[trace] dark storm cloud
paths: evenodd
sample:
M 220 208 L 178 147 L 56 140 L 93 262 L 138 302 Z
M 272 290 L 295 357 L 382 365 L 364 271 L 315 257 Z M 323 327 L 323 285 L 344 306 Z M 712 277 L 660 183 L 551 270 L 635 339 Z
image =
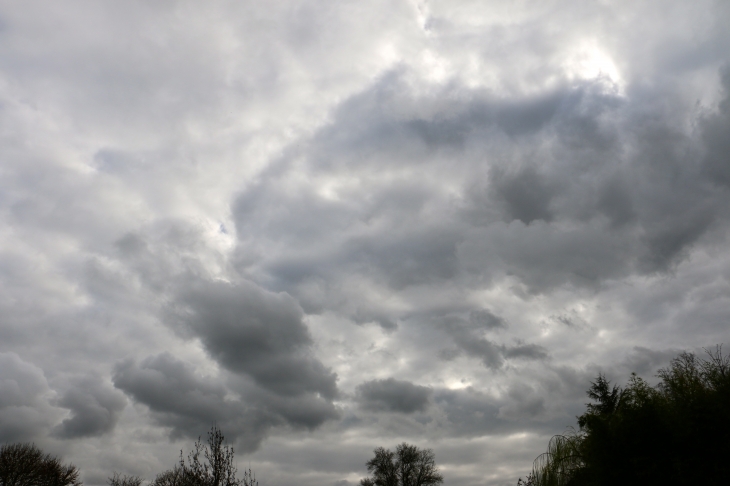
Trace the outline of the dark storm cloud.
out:
M 159 355 L 148 357 L 139 364 L 129 359 L 116 365 L 113 380 L 115 386 L 148 407 L 159 424 L 172 429 L 173 436 L 198 437 L 210 428 L 211 424 L 216 423 L 233 439 L 239 439 L 246 450 L 252 450 L 257 448 L 268 429 L 281 420 L 274 415 L 253 408 L 238 400 L 227 398 L 228 390 L 218 379 L 196 375 L 192 367 L 168 354 L 164 353 Z
M 285 294 L 277 294 L 263 290 L 250 283 L 231 284 L 201 282 L 191 285 L 182 292 L 174 310 L 174 319 L 179 319 L 189 332 L 199 338 L 212 357 L 232 372 L 244 374 L 252 378 L 257 385 L 278 395 L 295 397 L 306 394 L 318 394 L 325 400 L 331 400 L 337 395 L 336 376 L 311 354 L 312 339 L 304 322 L 302 310 L 294 299 Z
M 49 428 L 58 412 L 48 404 L 47 399 L 50 390 L 42 370 L 35 366 L 22 360 L 16 353 L 0 353 L 0 442 L 5 443 L 19 441 L 29 441 L 41 437 Z
M 166 353 L 147 358 L 139 364 L 131 360 L 126 360 L 116 365 L 113 377 L 114 385 L 158 413 L 190 418 L 196 421 L 220 420 L 225 417 L 227 404 L 224 399 L 226 391 L 223 385 L 216 380 L 197 377 L 190 366 Z
M 127 402 L 122 394 L 97 378 L 88 378 L 75 383 L 73 387 L 67 390 L 58 401 L 58 406 L 71 410 L 71 417 L 63 421 L 55 430 L 56 435 L 62 438 L 75 438 L 96 436 L 111 432 L 118 421 L 119 417 Z
M 357 400 L 364 409 L 377 412 L 382 411 L 409 413 L 426 410 L 431 389 L 427 387 L 419 386 L 407 381 L 397 380 L 392 378 L 373 380 L 357 385 Z
M 290 296 L 266 291 L 249 282 L 234 284 L 188 278 L 177 292 L 175 299 L 167 308 L 165 320 L 184 337 L 199 339 L 209 356 L 232 374 L 226 381 L 223 376 L 202 378 L 198 376 L 190 365 L 168 354 L 149 357 L 140 363 L 125 361 L 117 366 L 114 377 L 114 384 L 137 401 L 148 406 L 159 423 L 172 428 L 175 435 L 196 436 L 214 421 L 231 430 L 231 436 L 240 440 L 248 451 L 256 449 L 271 427 L 281 425 L 312 429 L 340 416 L 332 401 L 338 396 L 335 374 L 314 357 L 311 336 L 303 320 L 302 310 Z
M 115 386 L 149 408 L 158 423 L 172 429 L 173 436 L 197 437 L 208 429 L 212 423 L 217 423 L 233 439 L 239 441 L 246 451 L 256 450 L 272 426 L 288 425 L 296 428 L 316 428 L 327 420 L 337 418 L 338 414 L 332 403 L 311 394 L 297 397 L 276 395 L 249 383 L 233 381 L 226 383 L 221 378 L 197 375 L 192 366 L 168 354 L 163 353 L 157 356 L 151 356 L 139 363 L 129 360 L 123 361 L 116 366 L 113 378 Z

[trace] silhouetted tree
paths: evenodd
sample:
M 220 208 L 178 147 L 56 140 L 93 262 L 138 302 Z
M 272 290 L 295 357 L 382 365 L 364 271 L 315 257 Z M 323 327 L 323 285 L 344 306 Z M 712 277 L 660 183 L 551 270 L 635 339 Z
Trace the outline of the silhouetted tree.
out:
M 584 465 L 581 450 L 583 435 L 573 432 L 563 435 L 557 435 L 551 438 L 547 451 L 539 456 L 533 463 L 533 469 L 526 481 L 519 480 L 517 485 L 532 486 L 568 486 L 577 473 Z
M 33 444 L 21 443 L 23 444 L 8 444 L 0 446 L 0 486 L 79 486 L 83 484 L 78 480 L 79 472 L 72 464 L 64 465 L 57 457 L 44 453 Z
M 360 485 L 365 486 L 428 486 L 443 483 L 443 477 L 437 469 L 433 451 L 429 449 L 420 449 L 413 445 L 402 443 L 396 447 L 395 452 L 379 447 L 374 450 L 374 457 L 366 463 L 368 471 L 372 476 L 361 480 Z
M 662 381 L 654 388 L 633 373 L 625 389 L 614 386 L 601 374 L 592 384 L 587 394 L 594 402 L 587 404 L 586 412 L 577 419 L 581 432 L 568 436 L 556 436 L 551 441 L 548 452 L 536 459 L 532 473 L 523 484 L 532 486 L 633 485 L 660 484 L 664 486 L 696 484 L 724 484 L 730 476 L 730 358 L 723 355 L 719 345 L 714 352 L 708 351 L 709 359 L 702 359 L 690 353 L 682 353 L 657 375 Z
M 141 478 L 135 475 L 121 475 L 115 471 L 112 477 L 108 478 L 108 482 L 109 486 L 140 486 L 143 482 Z
M 200 438 L 195 442 L 193 450 L 189 454 L 186 462 L 181 451 L 179 464 L 172 469 L 159 474 L 153 482 L 153 486 L 258 486 L 258 482 L 250 469 L 244 470 L 243 477 L 237 478 L 237 469 L 234 463 L 234 448 L 224 444 L 224 437 L 221 431 L 217 426 L 213 426 L 208 434 L 207 444 L 203 444 Z
M 177 465 L 172 469 L 159 474 L 158 474 L 153 482 L 153 486 L 187 486 L 184 468 Z

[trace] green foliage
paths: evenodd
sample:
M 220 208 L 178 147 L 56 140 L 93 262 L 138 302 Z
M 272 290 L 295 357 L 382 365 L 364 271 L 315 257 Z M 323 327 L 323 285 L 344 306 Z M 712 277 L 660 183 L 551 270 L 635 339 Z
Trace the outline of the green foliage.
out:
M 395 452 L 379 447 L 374 450 L 374 457 L 366 463 L 368 471 L 372 476 L 361 480 L 361 486 L 429 486 L 443 483 L 443 477 L 439 472 L 435 464 L 434 452 L 429 449 L 420 449 L 413 445 L 402 443 L 396 447 Z
M 63 465 L 59 459 L 49 454 L 45 454 L 33 444 L 5 444 L 0 447 L 0 486 L 80 486 L 79 472 L 74 465 Z
M 614 386 L 601 374 L 591 385 L 587 395 L 594 401 L 578 419 L 580 433 L 553 437 L 546 452 L 537 458 L 530 476 L 518 483 L 526 486 L 635 485 L 659 484 L 663 485 L 724 484 L 730 476 L 730 387 L 730 361 L 718 346 L 714 352 L 708 352 L 709 359 L 702 359 L 690 353 L 683 353 L 673 360 L 669 367 L 659 371 L 660 383 L 654 388 L 633 373 L 625 389 Z

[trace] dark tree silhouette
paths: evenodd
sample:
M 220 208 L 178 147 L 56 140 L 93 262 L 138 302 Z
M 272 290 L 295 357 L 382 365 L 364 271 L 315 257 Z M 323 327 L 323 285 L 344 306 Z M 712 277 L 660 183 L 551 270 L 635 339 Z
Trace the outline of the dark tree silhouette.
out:
M 237 469 L 234 462 L 234 449 L 224 443 L 225 438 L 220 429 L 214 425 L 209 432 L 207 444 L 203 444 L 200 438 L 195 442 L 193 450 L 189 454 L 186 462 L 181 451 L 179 464 L 172 469 L 159 474 L 153 482 L 153 486 L 258 486 L 258 482 L 250 469 L 244 470 L 243 477 L 237 478 Z
M 177 465 L 172 469 L 164 472 L 157 475 L 157 476 L 153 482 L 153 486 L 187 486 L 184 468 Z
M 33 444 L 21 443 L 23 444 L 8 444 L 0 446 L 0 486 L 79 486 L 83 484 L 78 480 L 79 472 L 72 464 L 64 465 L 57 457 L 44 453 Z
M 428 486 L 443 483 L 443 477 L 436 466 L 433 450 L 427 449 L 420 449 L 413 445 L 402 443 L 396 447 L 395 452 L 379 447 L 374 450 L 374 457 L 366 463 L 368 471 L 372 476 L 361 480 L 360 485 L 365 486 Z
M 108 478 L 108 482 L 109 486 L 139 486 L 142 484 L 143 480 L 139 477 L 135 475 L 121 475 L 115 471 L 112 477 Z
M 730 358 L 724 355 L 719 345 L 714 351 L 708 351 L 708 360 L 683 352 L 657 375 L 662 381 L 654 388 L 633 373 L 625 389 L 614 386 L 601 374 L 592 384 L 587 394 L 594 402 L 587 404 L 586 412 L 578 418 L 580 432 L 552 438 L 547 452 L 536 459 L 531 475 L 522 484 L 533 486 L 632 485 L 660 484 L 666 486 L 697 484 L 725 484 L 730 476 Z

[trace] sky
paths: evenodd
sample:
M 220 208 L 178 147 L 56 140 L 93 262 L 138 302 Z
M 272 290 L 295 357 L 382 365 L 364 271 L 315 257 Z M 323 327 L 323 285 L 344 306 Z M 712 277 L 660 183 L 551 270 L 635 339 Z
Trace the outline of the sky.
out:
M 79 467 L 86 486 L 102 485 L 114 471 L 154 480 L 215 423 L 235 448 L 240 469 L 252 467 L 262 486 L 357 486 L 374 449 L 406 442 L 433 450 L 447 486 L 514 485 L 554 434 L 563 433 L 585 409 L 585 391 L 599 372 L 620 385 L 634 372 L 655 384 L 657 371 L 682 351 L 698 352 L 730 340 L 730 1 L 660 1 L 285 0 L 191 1 L 45 1 L 0 2 L 0 443 L 31 441 Z

